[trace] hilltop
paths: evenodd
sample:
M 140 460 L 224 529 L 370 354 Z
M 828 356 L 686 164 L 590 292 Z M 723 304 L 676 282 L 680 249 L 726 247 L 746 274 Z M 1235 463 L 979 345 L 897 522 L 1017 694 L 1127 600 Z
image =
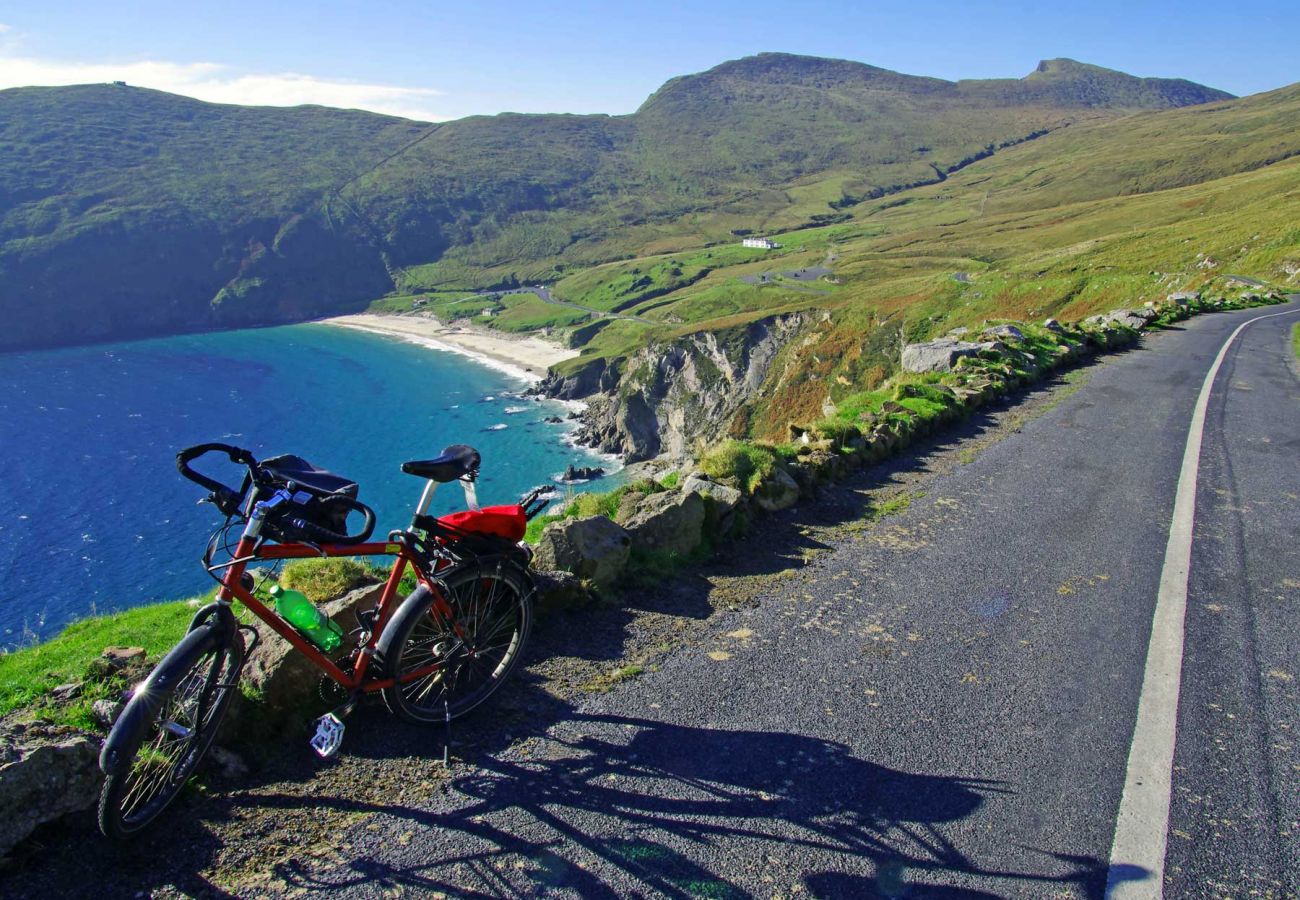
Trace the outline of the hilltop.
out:
M 669 81 L 630 116 L 501 115 L 431 125 L 355 111 L 310 107 L 275 109 L 210 104 L 139 88 L 110 85 L 0 90 L 0 304 L 8 324 L 0 349 L 71 343 L 207 328 L 290 321 L 359 308 L 386 291 L 482 288 L 541 278 L 640 253 L 725 239 L 732 230 L 779 227 L 841 217 L 843 205 L 924 184 L 975 158 L 1070 126 L 1145 110 L 1228 99 L 1225 93 L 1174 79 L 1143 79 L 1066 60 L 1046 61 L 1025 78 L 951 82 L 896 73 L 859 63 L 780 54 L 761 54 Z

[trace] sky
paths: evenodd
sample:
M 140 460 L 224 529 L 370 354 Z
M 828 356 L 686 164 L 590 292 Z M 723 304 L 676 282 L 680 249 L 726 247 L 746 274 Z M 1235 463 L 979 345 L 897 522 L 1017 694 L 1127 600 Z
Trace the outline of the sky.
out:
M 670 77 L 704 70 L 724 61 L 768 50 L 856 60 L 902 72 L 950 79 L 1024 76 L 1043 58 L 1067 57 L 1144 76 L 1182 77 L 1244 96 L 1300 81 L 1300 2 L 1132 0 L 1067 3 L 932 0 L 903 2 L 800 0 L 585 2 L 286 0 L 208 4 L 124 0 L 85 2 L 0 0 L 0 88 L 119 80 L 217 102 L 275 105 L 310 103 L 364 109 L 431 121 L 510 111 L 627 114 Z

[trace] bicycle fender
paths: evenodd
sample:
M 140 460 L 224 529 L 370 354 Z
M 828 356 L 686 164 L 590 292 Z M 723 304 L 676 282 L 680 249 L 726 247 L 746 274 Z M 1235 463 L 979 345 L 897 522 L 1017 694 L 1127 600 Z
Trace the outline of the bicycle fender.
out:
M 419 584 L 402 602 L 387 623 L 376 645 L 374 662 L 379 664 L 386 675 L 390 674 L 387 668 L 388 652 L 396 634 L 402 630 L 397 625 L 413 615 L 418 614 L 417 610 L 424 607 L 431 592 L 425 585 Z
M 100 769 L 107 775 L 115 774 L 125 761 L 130 760 L 138 748 L 147 727 L 183 676 L 199 656 L 224 640 L 224 630 L 219 623 L 209 621 L 191 630 L 157 665 L 146 680 L 133 689 L 131 697 L 106 738 L 99 759 Z

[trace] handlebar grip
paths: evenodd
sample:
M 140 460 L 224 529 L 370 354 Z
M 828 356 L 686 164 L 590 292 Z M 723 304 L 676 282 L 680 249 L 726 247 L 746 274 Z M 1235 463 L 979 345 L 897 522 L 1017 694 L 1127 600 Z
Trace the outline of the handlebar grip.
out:
M 218 496 L 233 495 L 238 493 L 225 485 L 196 471 L 189 466 L 190 462 L 210 452 L 224 452 L 232 462 L 254 467 L 256 460 L 248 450 L 221 443 L 206 443 L 186 448 L 176 455 L 177 470 L 186 478 L 208 489 Z

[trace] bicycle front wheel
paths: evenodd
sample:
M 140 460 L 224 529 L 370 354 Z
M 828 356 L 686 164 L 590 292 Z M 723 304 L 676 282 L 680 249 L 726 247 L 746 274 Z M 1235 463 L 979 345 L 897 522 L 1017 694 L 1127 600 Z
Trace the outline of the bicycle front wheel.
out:
M 532 604 L 525 574 L 509 563 L 489 569 L 473 563 L 447 573 L 432 591 L 422 587 L 412 594 L 395 615 L 382 642 L 382 653 L 395 684 L 383 692 L 389 710 L 409 721 L 424 723 L 440 722 L 465 714 L 486 700 L 505 680 L 517 664 L 531 629 Z
M 159 665 L 140 689 L 147 695 L 134 698 L 113 728 L 117 729 L 140 729 L 140 735 L 123 735 L 124 755 L 107 778 L 100 798 L 99 825 L 104 834 L 118 840 L 130 839 L 154 821 L 180 792 L 209 747 L 237 687 L 244 656 L 243 637 L 235 630 L 226 641 L 202 632 L 206 629 L 191 632 Z M 106 745 L 113 745 L 119 735 L 111 733 Z

